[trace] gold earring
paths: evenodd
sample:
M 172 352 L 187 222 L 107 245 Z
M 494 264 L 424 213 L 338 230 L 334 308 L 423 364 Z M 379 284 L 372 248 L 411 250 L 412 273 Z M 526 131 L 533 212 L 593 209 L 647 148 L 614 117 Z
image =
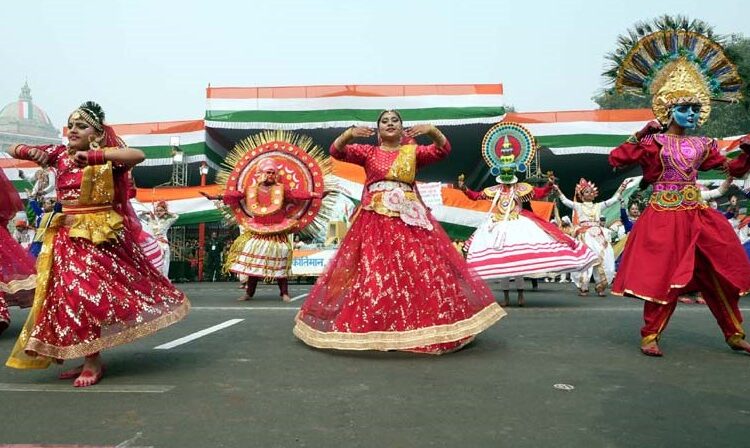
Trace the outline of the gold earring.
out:
M 91 138 L 94 136 L 90 136 L 92 137 L 89 137 L 90 142 L 89 145 L 90 150 L 98 150 L 100 149 L 100 145 L 96 138 Z

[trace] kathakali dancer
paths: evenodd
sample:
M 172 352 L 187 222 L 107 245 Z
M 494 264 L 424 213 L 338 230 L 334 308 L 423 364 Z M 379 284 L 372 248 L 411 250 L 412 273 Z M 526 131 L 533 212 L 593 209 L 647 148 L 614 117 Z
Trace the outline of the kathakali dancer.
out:
M 60 374 L 61 378 L 75 378 L 74 386 L 85 387 L 97 383 L 104 373 L 99 351 L 151 334 L 180 320 L 187 314 L 190 306 L 184 294 L 173 287 L 147 260 L 135 240 L 136 236 L 133 224 L 137 219 L 128 204 L 129 194 L 128 170 L 145 158 L 143 152 L 126 146 L 104 122 L 104 113 L 98 103 L 86 102 L 68 117 L 68 144 L 38 146 L 14 145 L 8 150 L 11 156 L 55 168 L 57 197 L 64 209 L 54 217 L 45 236 L 37 262 L 37 281 L 34 302 L 25 325 L 6 366 L 24 369 L 48 367 L 51 362 L 85 357 L 84 365 Z
M 289 301 L 288 280 L 291 270 L 293 250 L 291 237 L 293 233 L 301 231 L 317 232 L 322 228 L 332 199 L 322 200 L 326 189 L 325 178 L 331 169 L 329 157 L 307 137 L 284 131 L 266 131 L 239 142 L 226 158 L 232 169 L 219 171 L 218 181 L 225 186 L 223 195 L 218 197 L 233 210 L 235 219 L 245 230 L 233 243 L 224 264 L 226 270 L 242 276 L 247 276 L 246 293 L 238 300 L 250 300 L 254 295 L 259 280 L 274 280 L 278 283 L 282 300 Z
M 448 236 L 432 216 L 420 198 L 415 183 L 415 175 L 418 168 L 445 158 L 452 148 L 445 136 L 434 126 L 423 123 L 404 131 L 400 113 L 387 109 L 377 119 L 378 144 L 351 144 L 355 138 L 370 138 L 376 133 L 370 128 L 356 127 L 348 129 L 333 142 L 330 152 L 335 159 L 365 167 L 366 179 L 361 202 L 352 223 L 335 256 L 312 289 L 296 318 L 295 335 L 307 344 L 319 348 L 350 350 L 399 350 L 438 354 L 458 350 L 507 313 L 495 302 L 489 287 L 469 269 L 460 253 L 454 249 Z M 428 135 L 434 143 L 428 145 L 416 145 L 412 138 Z
M 598 194 L 598 187 L 593 183 L 581 177 L 575 188 L 574 201 L 569 200 L 556 184 L 554 187 L 558 193 L 562 203 L 573 210 L 577 219 L 576 235 L 597 257 L 597 262 L 593 265 L 572 276 L 581 296 L 587 296 L 592 275 L 595 283 L 595 290 L 599 296 L 606 296 L 606 289 L 613 279 L 615 271 L 615 257 L 609 235 L 601 222 L 602 213 L 605 208 L 617 203 L 623 190 L 627 186 L 627 182 L 623 183 L 611 198 L 602 202 L 593 202 Z
M 24 210 L 23 202 L 12 183 L 6 176 L 0 169 L 0 334 L 10 325 L 10 317 L 8 306 L 16 306 L 27 307 L 31 305 L 33 298 L 33 290 L 36 286 L 35 261 L 10 234 L 7 227 L 10 220 L 14 218 L 17 212 Z
M 687 134 L 709 119 L 712 99 L 733 101 L 739 99 L 742 82 L 735 66 L 727 57 L 719 43 L 701 31 L 702 21 L 669 22 L 661 20 L 640 34 L 638 39 L 628 39 L 625 46 L 619 50 L 615 66 L 609 73 L 617 90 L 652 95 L 652 110 L 658 121 L 651 122 L 610 153 L 609 163 L 617 168 L 638 164 L 643 169 L 644 182 L 654 187 L 648 205 L 630 234 L 612 290 L 616 294 L 644 298 L 644 324 L 641 330 L 641 351 L 648 356 L 662 356 L 658 342 L 674 310 L 680 294 L 699 291 L 719 324 L 728 345 L 735 350 L 750 352 L 750 344 L 746 342 L 738 302 L 740 296 L 750 290 L 750 264 L 728 220 L 706 204 L 696 183 L 699 171 L 722 169 L 730 175 L 740 177 L 750 170 L 750 136 L 742 137 L 740 147 L 742 152 L 735 160 L 729 160 L 719 152 L 716 139 Z
M 509 280 L 513 279 L 517 289 L 519 307 L 524 305 L 523 285 L 524 276 L 573 272 L 583 270 L 597 262 L 597 256 L 582 243 L 571 238 L 553 224 L 539 217 L 531 211 L 522 207 L 533 199 L 542 199 L 550 193 L 554 184 L 554 177 L 550 172 L 548 184 L 543 187 L 535 187 L 518 179 L 515 172 L 526 173 L 536 151 L 535 139 L 527 129 L 517 123 L 505 122 L 493 126 L 484 137 L 482 145 L 482 154 L 498 184 L 487 188 L 480 192 L 469 190 L 459 182 L 459 186 L 471 200 L 492 200 L 488 218 L 477 229 L 468 241 L 467 262 L 470 268 L 476 271 L 483 279 L 500 279 L 504 295 L 504 306 L 509 305 Z

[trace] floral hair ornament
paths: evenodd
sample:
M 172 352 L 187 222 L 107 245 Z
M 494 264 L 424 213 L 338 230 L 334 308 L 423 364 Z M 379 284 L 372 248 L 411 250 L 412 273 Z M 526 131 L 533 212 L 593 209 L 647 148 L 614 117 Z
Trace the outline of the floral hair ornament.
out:
M 510 122 L 503 122 L 495 125 L 488 130 L 482 142 L 482 155 L 485 161 L 490 168 L 490 173 L 495 176 L 498 183 L 512 184 L 519 180 L 514 173 L 525 173 L 528 169 L 536 151 L 536 143 L 534 137 L 526 128 L 519 124 Z
M 584 192 L 589 191 L 593 194 L 594 197 L 598 196 L 598 189 L 596 185 L 592 182 L 585 179 L 586 178 L 581 178 L 577 184 L 576 183 L 575 191 L 577 195 L 582 196 Z

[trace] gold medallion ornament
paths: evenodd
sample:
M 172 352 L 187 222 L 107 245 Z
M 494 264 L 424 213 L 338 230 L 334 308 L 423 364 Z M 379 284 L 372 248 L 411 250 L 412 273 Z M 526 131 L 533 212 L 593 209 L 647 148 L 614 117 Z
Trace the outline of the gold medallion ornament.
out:
M 261 132 L 241 140 L 228 154 L 217 177 L 217 183 L 227 191 L 244 192 L 244 200 L 239 205 L 231 207 L 232 213 L 237 222 L 256 233 L 279 233 L 300 231 L 312 235 L 319 233 L 326 228 L 335 199 L 335 195 L 298 201 L 285 201 L 286 192 L 299 193 L 306 195 L 319 194 L 336 189 L 330 175 L 332 166 L 328 155 L 308 137 L 287 131 L 278 130 Z M 261 201 L 261 178 L 264 164 L 272 164 L 276 172 L 276 183 L 263 194 L 266 200 Z M 286 217 L 280 224 L 268 225 L 255 222 L 254 217 L 268 216 L 282 211 Z

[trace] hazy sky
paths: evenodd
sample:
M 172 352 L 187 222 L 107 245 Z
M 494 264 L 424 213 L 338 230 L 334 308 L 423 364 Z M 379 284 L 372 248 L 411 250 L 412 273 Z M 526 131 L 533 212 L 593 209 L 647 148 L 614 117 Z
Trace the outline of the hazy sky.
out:
M 596 108 L 590 98 L 603 87 L 604 55 L 615 47 L 617 37 L 635 22 L 667 13 L 681 13 L 710 22 L 719 33 L 747 33 L 750 0 L 631 0 L 627 1 L 583 0 L 389 0 L 164 1 L 150 0 L 94 1 L 52 0 L 5 0 L 1 12 L 4 43 L 0 47 L 0 105 L 16 99 L 25 80 L 29 82 L 35 102 L 48 112 L 55 125 L 61 127 L 69 112 L 85 99 L 100 101 L 111 123 L 203 118 L 206 86 L 261 86 L 339 84 L 504 83 L 506 102 L 523 112 Z

